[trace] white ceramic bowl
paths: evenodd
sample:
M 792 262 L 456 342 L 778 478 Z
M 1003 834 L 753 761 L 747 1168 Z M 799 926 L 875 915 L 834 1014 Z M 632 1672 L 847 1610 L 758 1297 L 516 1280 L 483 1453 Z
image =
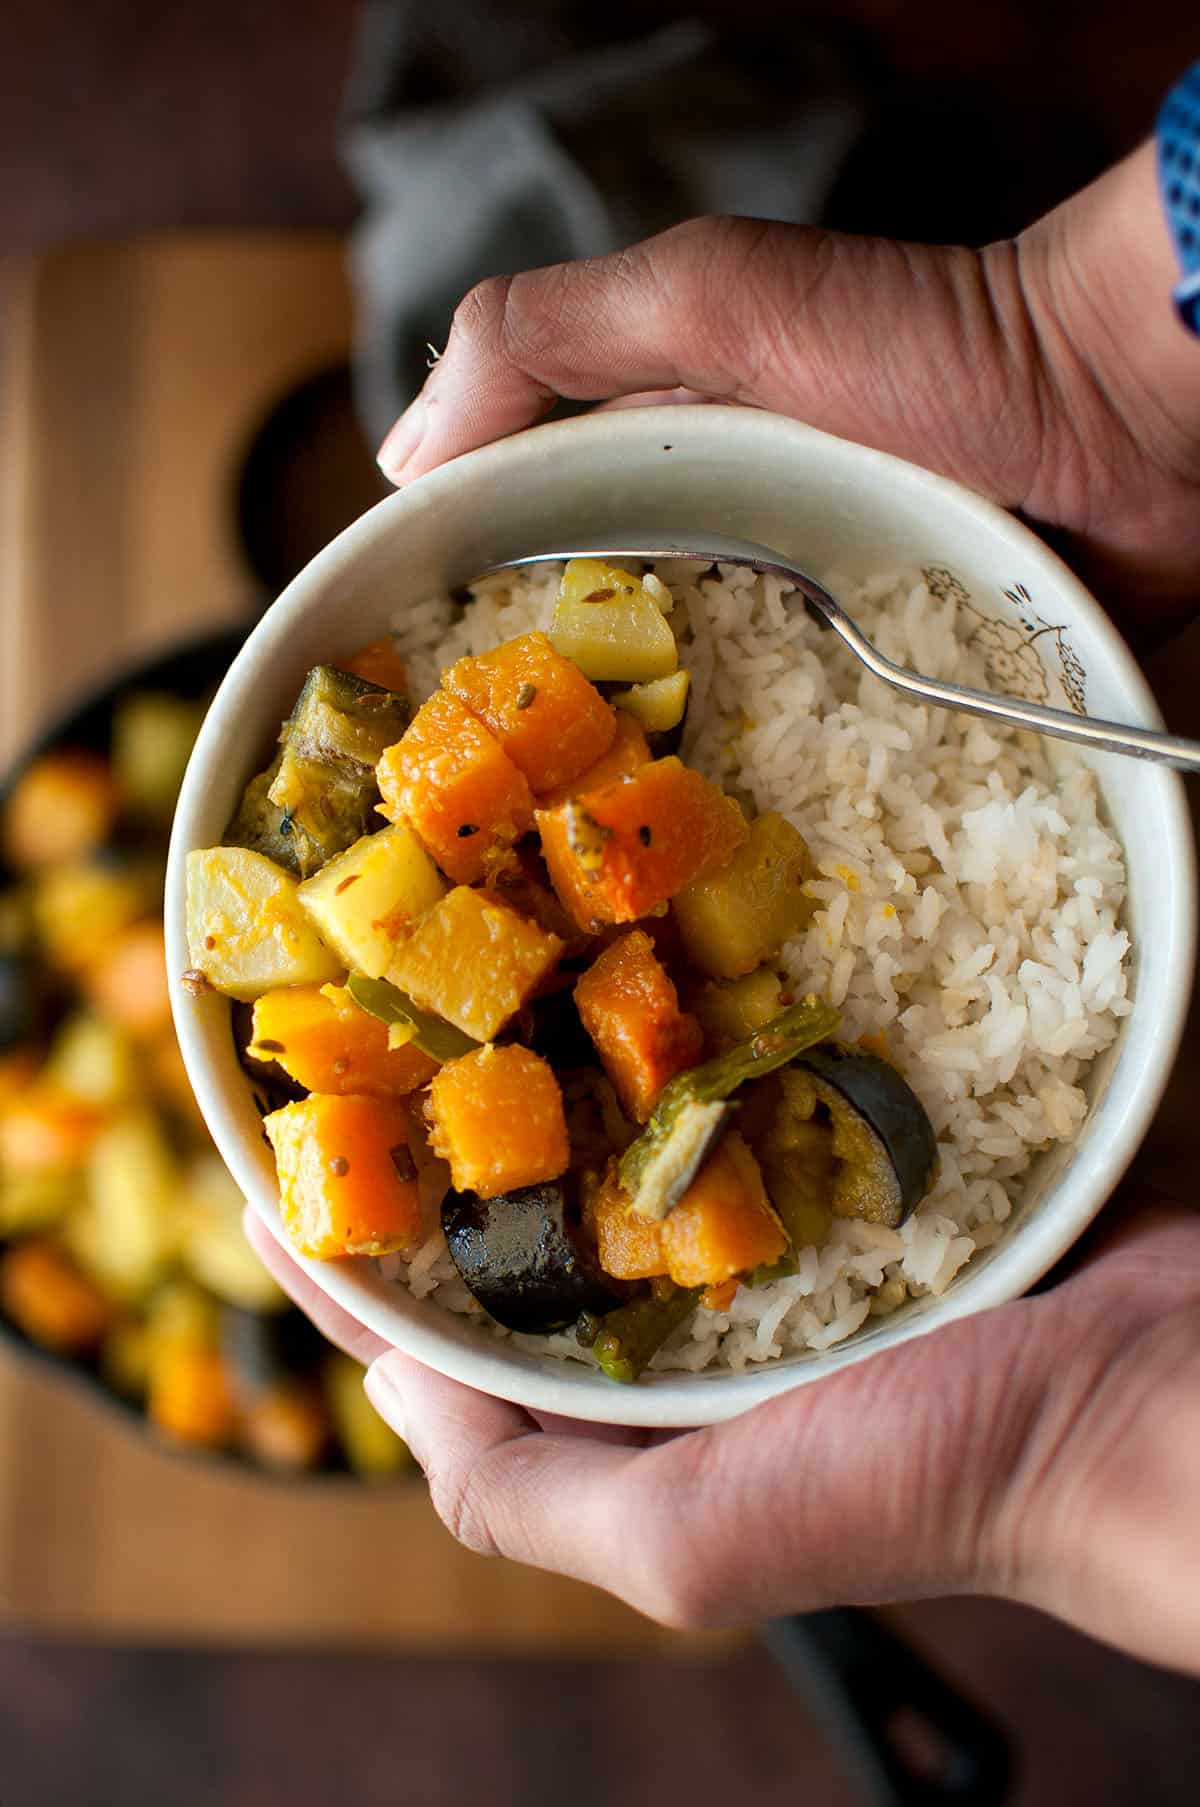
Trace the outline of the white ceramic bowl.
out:
M 230 1035 L 228 1004 L 213 993 L 194 999 L 177 982 L 186 965 L 183 864 L 188 850 L 218 843 L 246 778 L 260 766 L 309 666 L 376 636 L 404 605 L 465 581 L 487 566 L 571 537 L 617 544 L 646 531 L 730 533 L 775 547 L 817 573 L 924 569 L 933 588 L 951 587 L 988 624 L 997 688 L 1021 689 L 1110 718 L 1161 726 L 1151 694 L 1126 647 L 1095 601 L 1060 561 L 1012 517 L 964 489 L 906 463 L 763 412 L 700 406 L 601 413 L 533 430 L 461 458 L 381 503 L 328 546 L 293 582 L 247 641 L 214 700 L 188 768 L 175 823 L 167 885 L 167 942 L 175 1017 L 188 1072 L 217 1145 L 254 1209 L 280 1235 L 272 1159 Z M 961 1316 L 1015 1298 L 1043 1275 L 1089 1224 L 1130 1161 L 1156 1109 L 1173 1061 L 1190 991 L 1195 939 L 1194 853 L 1180 778 L 1159 767 L 1103 755 L 1096 765 L 1108 811 L 1127 852 L 1134 1005 L 1114 1046 L 1091 1071 L 1092 1110 L 1077 1144 L 1041 1158 L 1005 1237 L 966 1266 L 940 1299 L 920 1301 L 826 1353 L 781 1360 L 740 1373 L 656 1374 L 621 1389 L 586 1366 L 529 1354 L 377 1276 L 372 1263 L 303 1264 L 322 1289 L 380 1336 L 447 1375 L 527 1406 L 593 1420 L 668 1427 L 712 1422 Z

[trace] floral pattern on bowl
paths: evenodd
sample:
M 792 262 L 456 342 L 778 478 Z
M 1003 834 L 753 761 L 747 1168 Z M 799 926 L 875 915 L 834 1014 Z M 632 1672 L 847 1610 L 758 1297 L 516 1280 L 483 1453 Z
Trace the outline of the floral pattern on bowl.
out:
M 1055 679 L 1068 706 L 1077 714 L 1087 714 L 1085 668 L 1067 638 L 1067 628 L 1044 621 L 1033 606 L 1031 594 L 1024 584 L 1016 583 L 1002 593 L 1015 611 L 1016 620 L 988 615 L 980 609 L 962 580 L 948 567 L 925 566 L 921 573 L 931 594 L 940 601 L 951 598 L 977 623 L 967 639 L 983 653 L 990 682 L 996 689 L 1030 702 L 1053 704 Z M 1057 673 L 1049 670 L 1043 654 L 1048 646 L 1057 652 Z

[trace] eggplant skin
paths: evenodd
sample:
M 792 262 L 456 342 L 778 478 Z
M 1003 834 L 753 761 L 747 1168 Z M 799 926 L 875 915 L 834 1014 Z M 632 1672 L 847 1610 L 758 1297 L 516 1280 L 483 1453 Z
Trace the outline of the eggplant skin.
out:
M 898 1070 L 887 1061 L 875 1055 L 834 1043 L 827 1043 L 803 1052 L 793 1063 L 837 1094 L 871 1129 L 886 1154 L 894 1175 L 900 1213 L 888 1227 L 899 1227 L 927 1193 L 936 1175 L 938 1156 L 936 1136 L 924 1106 Z
M 449 1251 L 463 1282 L 493 1319 L 509 1330 L 535 1334 L 568 1328 L 584 1311 L 601 1315 L 614 1309 L 622 1300 L 597 1265 L 570 1219 L 563 1184 L 553 1181 L 517 1189 L 485 1201 L 472 1191 L 448 1193 L 442 1205 L 442 1221 Z

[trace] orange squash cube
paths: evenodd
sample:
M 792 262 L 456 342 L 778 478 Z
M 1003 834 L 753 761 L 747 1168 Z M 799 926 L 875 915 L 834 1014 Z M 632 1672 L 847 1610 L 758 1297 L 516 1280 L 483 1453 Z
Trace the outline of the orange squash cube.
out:
M 0 1167 L 15 1173 L 69 1172 L 81 1166 L 107 1119 L 103 1108 L 37 1081 L 25 1091 L 15 1094 L 0 1105 Z
M 602 789 L 632 774 L 652 760 L 644 729 L 632 714 L 619 708 L 615 710 L 616 730 L 610 747 L 594 764 L 572 781 L 559 785 L 540 794 L 537 801 L 542 809 L 552 808 L 574 796 Z
M 628 1280 L 648 1279 L 666 1275 L 667 1267 L 662 1234 L 663 1222 L 646 1220 L 632 1211 L 628 1195 L 620 1185 L 615 1162 L 612 1162 L 599 1189 L 585 1203 L 584 1222 L 595 1238 L 598 1261 L 602 1269 L 613 1278 Z
M 460 886 L 452 890 L 421 918 L 411 935 L 400 946 L 386 977 L 421 1008 L 445 1019 L 479 1042 L 494 1038 L 555 969 L 564 943 L 504 904 L 496 895 Z
M 403 697 L 407 689 L 407 673 L 405 663 L 389 636 L 364 645 L 348 658 L 336 663 L 336 668 Z
M 577 982 L 574 995 L 579 1017 L 595 1045 L 624 1110 L 638 1122 L 646 1122 L 662 1087 L 679 1072 L 699 1062 L 704 1037 L 696 1018 L 680 1010 L 676 988 L 656 956 L 651 938 L 641 930 L 632 930 L 610 943 Z
M 677 1205 L 660 1224 L 668 1276 L 682 1287 L 712 1286 L 760 1265 L 775 1263 L 786 1251 L 789 1241 L 770 1203 L 756 1159 L 739 1133 L 728 1132 Z
M 152 1359 L 148 1381 L 146 1409 L 150 1421 L 161 1431 L 180 1442 L 217 1449 L 231 1442 L 236 1426 L 236 1409 L 226 1367 L 219 1350 L 201 1342 L 169 1339 Z
M 523 1186 L 558 1178 L 568 1167 L 570 1155 L 561 1091 L 550 1065 L 532 1051 L 515 1044 L 485 1047 L 445 1065 L 431 1084 L 427 1109 L 434 1152 L 449 1162 L 455 1189 L 475 1191 L 481 1198 L 491 1198 Z
M 36 1344 L 63 1353 L 80 1354 L 95 1347 L 111 1323 L 112 1308 L 99 1289 L 56 1245 L 40 1240 L 27 1240 L 10 1247 L 0 1259 L 0 1301 L 5 1312 Z
M 171 1022 L 163 928 L 159 921 L 142 921 L 127 928 L 89 964 L 84 977 L 84 988 L 99 1015 L 122 1026 L 138 1039 L 152 1039 Z
M 321 1260 L 353 1255 L 376 1256 L 408 1247 L 420 1238 L 422 1225 L 415 1164 L 409 1150 L 409 1114 L 402 1100 L 357 1095 L 340 1097 L 315 1095 L 266 1116 L 263 1126 L 274 1149 L 280 1186 L 282 1222 L 290 1241 L 300 1254 Z
M 627 779 L 536 814 L 544 856 L 559 898 L 580 926 L 631 921 L 652 912 L 700 874 L 727 861 L 749 833 L 739 805 L 716 786 L 672 756 L 643 766 Z
M 377 766 L 377 779 L 384 802 L 383 811 L 392 821 L 407 821 L 440 867 L 459 883 L 474 883 L 510 859 L 512 844 L 533 826 L 533 799 L 526 779 L 488 728 L 448 691 L 440 691 L 423 704 L 399 741 L 385 750 Z
M 359 1007 L 343 987 L 291 986 L 265 994 L 253 1006 L 253 1038 L 248 1051 L 255 1058 L 274 1061 L 308 1091 L 331 1095 L 356 1095 L 404 1098 L 426 1084 L 438 1069 L 438 1063 L 412 1044 L 389 1048 L 388 1026 Z
M 572 661 L 559 653 L 544 633 L 534 632 L 514 639 L 481 656 L 460 658 L 442 677 L 442 684 L 487 725 L 537 794 L 575 780 L 607 752 L 616 737 L 616 714 Z

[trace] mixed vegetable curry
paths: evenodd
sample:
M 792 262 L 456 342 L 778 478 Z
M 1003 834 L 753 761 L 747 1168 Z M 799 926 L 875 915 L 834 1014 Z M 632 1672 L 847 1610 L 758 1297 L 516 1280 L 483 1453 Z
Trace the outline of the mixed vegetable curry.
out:
M 781 948 L 809 922 L 808 851 L 798 830 L 780 814 L 754 815 L 677 756 L 689 690 L 662 582 L 589 559 L 567 564 L 550 633 L 530 632 L 444 670 L 439 689 L 413 712 L 396 653 L 380 642 L 346 665 L 310 671 L 270 765 L 249 784 L 222 846 L 192 853 L 188 871 L 189 987 L 212 987 L 254 1008 L 243 1051 L 253 1070 L 292 1083 L 297 1094 L 264 1119 L 278 1168 L 283 1222 L 296 1249 L 318 1259 L 412 1253 L 440 1222 L 454 1266 L 479 1305 L 506 1329 L 539 1335 L 572 1328 L 613 1379 L 631 1381 L 698 1306 L 721 1311 L 739 1287 L 792 1272 L 797 1248 L 825 1240 L 836 1214 L 897 1226 L 929 1188 L 937 1150 L 927 1116 L 903 1078 L 880 1054 L 835 1043 L 839 1014 L 811 996 L 794 995 L 777 966 Z
M 111 713 L 109 744 L 59 744 L 34 759 L 14 781 L 0 815 L 0 1027 L 0 1313 L 29 1340 L 88 1373 L 178 1443 L 233 1452 L 284 1474 L 346 1464 L 365 1475 L 392 1474 L 409 1465 L 406 1449 L 374 1412 L 361 1389 L 361 1368 L 329 1347 L 282 1295 L 241 1232 L 242 1199 L 210 1142 L 183 1068 L 170 1017 L 161 914 L 166 842 L 178 788 L 202 712 L 201 705 L 168 689 L 120 692 Z

